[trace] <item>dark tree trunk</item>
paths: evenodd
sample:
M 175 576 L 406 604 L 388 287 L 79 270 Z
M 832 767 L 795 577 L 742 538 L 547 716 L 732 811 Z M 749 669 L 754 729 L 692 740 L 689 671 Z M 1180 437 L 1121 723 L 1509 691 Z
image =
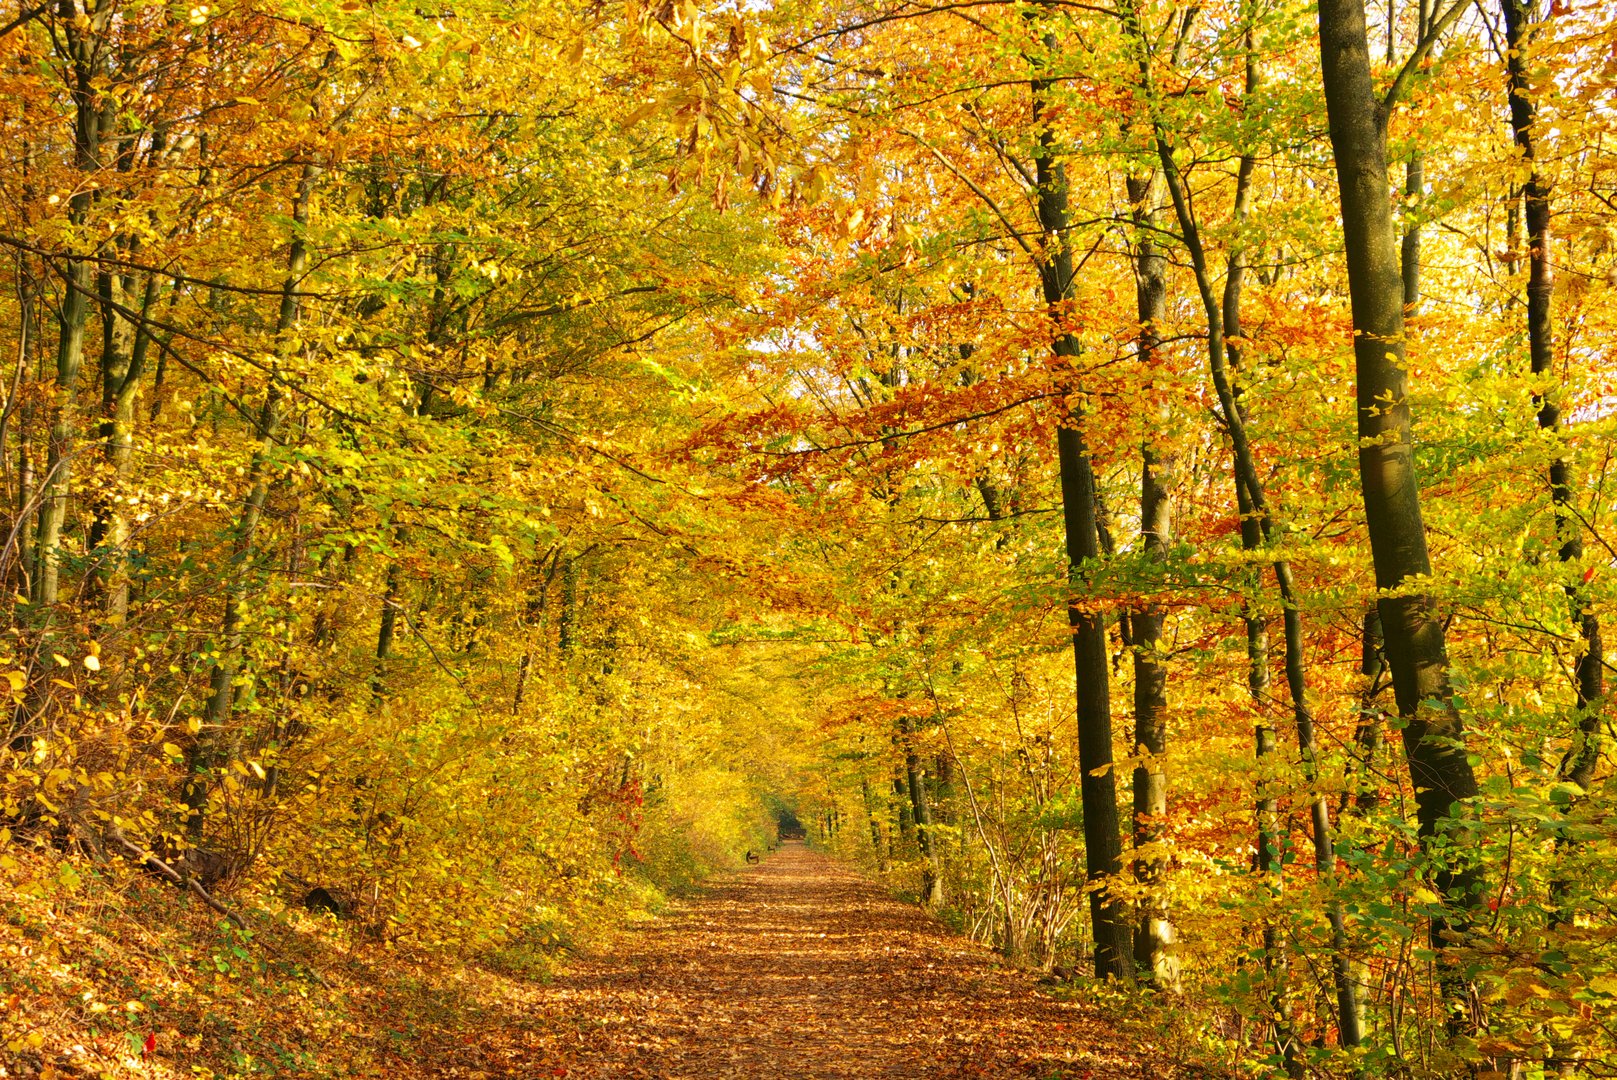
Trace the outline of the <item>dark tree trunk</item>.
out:
M 147 274 L 138 303 L 134 302 L 135 280 L 134 275 L 102 274 L 104 339 L 102 359 L 102 422 L 103 456 L 117 482 L 127 476 L 133 453 L 135 398 L 150 349 L 151 336 L 146 320 L 157 297 L 158 281 L 156 274 Z M 129 603 L 128 554 L 130 531 L 128 520 L 111 499 L 98 502 L 89 545 L 97 558 L 104 611 L 111 626 L 123 623 Z
M 1405 350 L 1404 289 L 1400 246 L 1391 212 L 1386 145 L 1386 104 L 1379 98 L 1370 65 L 1363 0 L 1321 0 L 1318 9 L 1325 97 L 1339 188 L 1355 339 L 1360 479 L 1374 566 L 1385 645 L 1417 807 L 1420 835 L 1430 843 L 1479 788 L 1463 742 L 1463 726 L 1450 698 L 1444 624 L 1429 595 L 1408 589 L 1406 582 L 1431 576 L 1431 569 L 1414 456 Z M 1444 864 L 1435 877 L 1450 914 L 1432 919 L 1431 944 L 1438 953 L 1455 1026 L 1470 1026 L 1471 996 L 1451 961 L 1451 935 L 1465 933 L 1482 892 L 1481 871 L 1474 852 L 1445 845 Z
M 386 692 L 387 661 L 392 657 L 400 599 L 400 576 L 398 563 L 396 559 L 389 562 L 386 573 L 375 653 L 375 665 L 371 687 L 374 702 L 379 706 Z
M 558 649 L 564 663 L 574 650 L 577 636 L 578 576 L 576 557 L 565 557 L 561 565 L 561 604 L 558 619 Z
M 1131 978 L 1134 972 L 1131 921 L 1127 905 L 1116 898 L 1107 885 L 1124 871 L 1115 775 L 1105 618 L 1080 599 L 1084 563 L 1099 556 L 1097 493 L 1091 460 L 1082 433 L 1082 408 L 1076 400 L 1081 388 L 1071 385 L 1063 387 L 1068 404 L 1056 436 L 1069 578 L 1068 620 L 1072 634 L 1077 696 L 1078 742 L 1086 858 L 1097 978 Z M 1080 354 L 1079 341 L 1059 328 L 1076 293 L 1071 245 L 1068 178 L 1053 132 L 1046 122 L 1054 82 L 1035 78 L 1031 85 L 1034 122 L 1040 128 L 1036 159 L 1037 211 L 1042 233 L 1041 283 L 1043 295 L 1057 328 L 1052 347 L 1057 369 L 1067 369 Z M 1054 53 L 1055 36 L 1046 34 L 1043 45 Z
M 886 873 L 888 869 L 888 852 L 884 843 L 881 819 L 877 809 L 878 804 L 868 778 L 861 778 L 862 793 L 868 819 L 873 852 L 880 873 Z
M 19 349 L 8 409 L 16 409 L 18 484 L 14 529 L 17 539 L 20 580 L 13 592 L 30 596 L 35 572 L 32 526 L 36 509 L 32 422 L 34 411 L 31 404 L 18 405 L 24 398 L 27 382 L 36 377 L 39 329 L 35 319 L 35 307 L 38 285 L 27 258 L 19 253 L 16 258 L 19 323 Z M 0 433 L 9 425 L 12 416 L 8 413 L 0 422 Z
M 1165 618 L 1161 607 L 1147 604 L 1129 614 L 1134 679 L 1135 753 L 1140 759 L 1133 772 L 1133 832 L 1136 851 L 1135 876 L 1144 892 L 1134 944 L 1134 962 L 1139 977 L 1166 989 L 1178 984 L 1178 963 L 1172 951 L 1176 935 L 1161 894 L 1163 826 L 1167 811 L 1167 777 L 1163 764 L 1168 750 L 1167 709 L 1167 667 L 1160 647 Z M 1166 314 L 1166 259 L 1155 242 L 1154 176 L 1128 178 L 1127 188 L 1136 229 L 1135 256 L 1137 315 L 1139 320 L 1138 359 L 1148 370 L 1154 365 L 1160 340 L 1159 327 Z M 1144 554 L 1160 564 L 1172 542 L 1171 459 L 1148 438 L 1143 444 L 1140 480 L 1140 529 Z
M 1526 292 L 1530 367 L 1535 377 L 1552 374 L 1556 358 L 1551 313 L 1554 288 L 1553 236 L 1551 230 L 1551 195 L 1549 184 L 1537 168 L 1536 105 L 1531 95 L 1526 52 L 1538 24 L 1537 0 L 1504 0 L 1509 80 L 1509 103 L 1514 137 L 1529 171 L 1523 194 L 1529 274 Z M 1586 789 L 1592 784 L 1600 753 L 1600 718 L 1597 704 L 1604 695 L 1603 644 L 1600 625 L 1579 584 L 1568 582 L 1566 590 L 1583 648 L 1575 667 L 1577 730 L 1560 770 L 1563 777 Z M 1573 506 L 1573 464 L 1564 450 L 1551 462 L 1548 479 L 1560 562 L 1573 565 L 1582 561 L 1584 552 L 1582 529 Z M 1536 395 L 1538 427 L 1558 440 L 1563 432 L 1559 396 L 1547 387 Z
M 534 632 L 538 633 L 540 642 L 546 642 L 548 610 L 551 586 L 560 565 L 561 557 L 559 549 L 552 548 L 537 561 L 536 570 L 543 570 L 536 587 L 530 595 L 521 624 L 526 634 L 527 642 L 519 662 L 517 681 L 512 700 L 512 715 L 519 714 L 525 699 L 527 683 L 532 673 Z M 542 644 L 543 651 L 548 651 L 548 644 Z
M 896 827 L 890 835 L 888 848 L 890 858 L 897 861 L 901 856 L 896 844 L 901 840 L 906 841 L 913 836 L 914 824 L 906 781 L 906 775 L 901 768 L 893 777 L 893 796 L 892 803 L 896 816 Z
M 1355 733 L 1355 746 L 1359 760 L 1353 800 L 1354 809 L 1361 817 L 1369 814 L 1380 802 L 1377 765 L 1383 741 L 1383 711 L 1374 701 L 1384 689 L 1383 681 L 1386 674 L 1386 664 L 1382 646 L 1379 611 L 1372 604 L 1362 617 L 1360 673 L 1365 681 L 1360 694 L 1358 722 Z
M 933 828 L 933 821 L 920 761 L 914 743 L 913 720 L 904 716 L 899 723 L 905 761 L 905 780 L 912 810 L 918 847 L 923 857 L 921 900 L 928 907 L 941 906 L 944 897 L 940 863 Z

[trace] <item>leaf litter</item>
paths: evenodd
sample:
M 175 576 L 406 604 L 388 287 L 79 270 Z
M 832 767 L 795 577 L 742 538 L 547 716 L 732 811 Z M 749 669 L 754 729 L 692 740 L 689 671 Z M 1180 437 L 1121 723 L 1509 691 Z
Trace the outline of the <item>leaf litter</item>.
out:
M 847 1078 L 1020 1078 L 1106 1080 L 1167 1076 L 1167 1062 L 1139 1060 L 1127 1039 L 1084 1002 L 1056 999 L 1041 991 L 1033 974 L 1016 970 L 839 863 L 798 843 L 788 843 L 776 854 L 705 897 L 624 936 L 614 952 L 581 961 L 547 987 L 537 1002 L 547 1074 L 595 1078 Z

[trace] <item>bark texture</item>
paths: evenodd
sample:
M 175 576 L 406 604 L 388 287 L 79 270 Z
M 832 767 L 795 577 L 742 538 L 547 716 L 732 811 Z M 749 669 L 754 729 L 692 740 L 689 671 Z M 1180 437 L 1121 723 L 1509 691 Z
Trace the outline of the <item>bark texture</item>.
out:
M 1423 586 L 1432 569 L 1421 507 L 1408 394 L 1402 252 L 1391 209 L 1386 141 L 1386 102 L 1378 95 L 1370 66 L 1363 0 L 1320 0 L 1318 13 L 1325 95 L 1339 191 L 1353 317 L 1361 489 L 1372 552 L 1386 659 L 1392 680 L 1422 836 L 1430 843 L 1466 800 L 1478 794 L 1477 782 L 1463 740 L 1462 723 L 1450 700 L 1444 624 Z M 1435 878 L 1451 914 L 1433 919 L 1431 945 L 1446 958 L 1452 933 L 1464 934 L 1471 910 L 1481 903 L 1481 873 L 1472 852 L 1452 849 Z M 1445 981 L 1456 1024 L 1468 1025 L 1469 996 L 1445 961 Z M 1422 41 L 1412 61 L 1430 47 Z
M 1124 869 L 1114 763 L 1108 658 L 1104 617 L 1081 600 L 1083 564 L 1100 556 L 1097 495 L 1091 459 L 1082 434 L 1083 419 L 1078 386 L 1067 386 L 1065 397 L 1069 403 L 1056 437 L 1070 585 L 1068 617 L 1072 635 L 1077 695 L 1078 743 L 1086 856 L 1096 977 L 1130 978 L 1134 975 L 1132 929 L 1128 906 L 1115 897 L 1105 883 L 1116 879 Z M 1041 286 L 1056 327 L 1052 349 L 1057 368 L 1067 369 L 1080 353 L 1079 341 L 1061 327 L 1075 293 L 1075 273 L 1071 247 L 1068 177 L 1055 136 L 1047 123 L 1054 82 L 1035 78 L 1031 84 L 1034 120 L 1040 131 L 1036 156 L 1037 214 L 1042 233 Z M 1053 54 L 1056 40 L 1047 34 L 1043 43 Z

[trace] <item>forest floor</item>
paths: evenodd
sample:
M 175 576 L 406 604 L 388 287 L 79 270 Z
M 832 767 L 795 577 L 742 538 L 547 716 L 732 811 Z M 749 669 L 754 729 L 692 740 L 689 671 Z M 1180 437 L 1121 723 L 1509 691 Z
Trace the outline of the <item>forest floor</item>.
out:
M 1126 1008 L 1103 1010 L 1006 963 L 837 861 L 797 843 L 649 919 L 592 944 L 561 969 L 514 970 L 478 954 L 364 942 L 344 924 L 293 910 L 251 913 L 254 935 L 237 935 L 213 913 L 141 875 L 104 881 L 92 871 L 70 889 L 51 876 L 62 868 L 45 855 L 0 863 L 0 1078 L 32 1080 L 382 1080 L 636 1080 L 813 1080 L 1021 1078 L 1032 1080 L 1152 1080 L 1185 1075 L 1156 1031 Z
M 840 864 L 797 843 L 789 843 L 735 881 L 622 938 L 612 954 L 578 964 L 540 993 L 545 1058 L 569 1076 L 797 1080 L 887 1078 L 1157 1078 L 1173 1072 L 1163 1061 L 1141 1060 L 1136 1047 L 1087 1005 L 1042 994 L 1033 976 L 998 963 L 995 957 Z

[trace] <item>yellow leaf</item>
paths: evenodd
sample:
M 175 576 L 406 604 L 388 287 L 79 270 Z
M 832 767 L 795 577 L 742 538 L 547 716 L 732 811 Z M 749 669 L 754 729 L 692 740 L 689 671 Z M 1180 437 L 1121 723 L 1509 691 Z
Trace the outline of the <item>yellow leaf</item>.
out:
M 638 107 L 626 117 L 623 123 L 626 128 L 636 125 L 657 110 L 658 102 L 654 100 L 644 103 Z

